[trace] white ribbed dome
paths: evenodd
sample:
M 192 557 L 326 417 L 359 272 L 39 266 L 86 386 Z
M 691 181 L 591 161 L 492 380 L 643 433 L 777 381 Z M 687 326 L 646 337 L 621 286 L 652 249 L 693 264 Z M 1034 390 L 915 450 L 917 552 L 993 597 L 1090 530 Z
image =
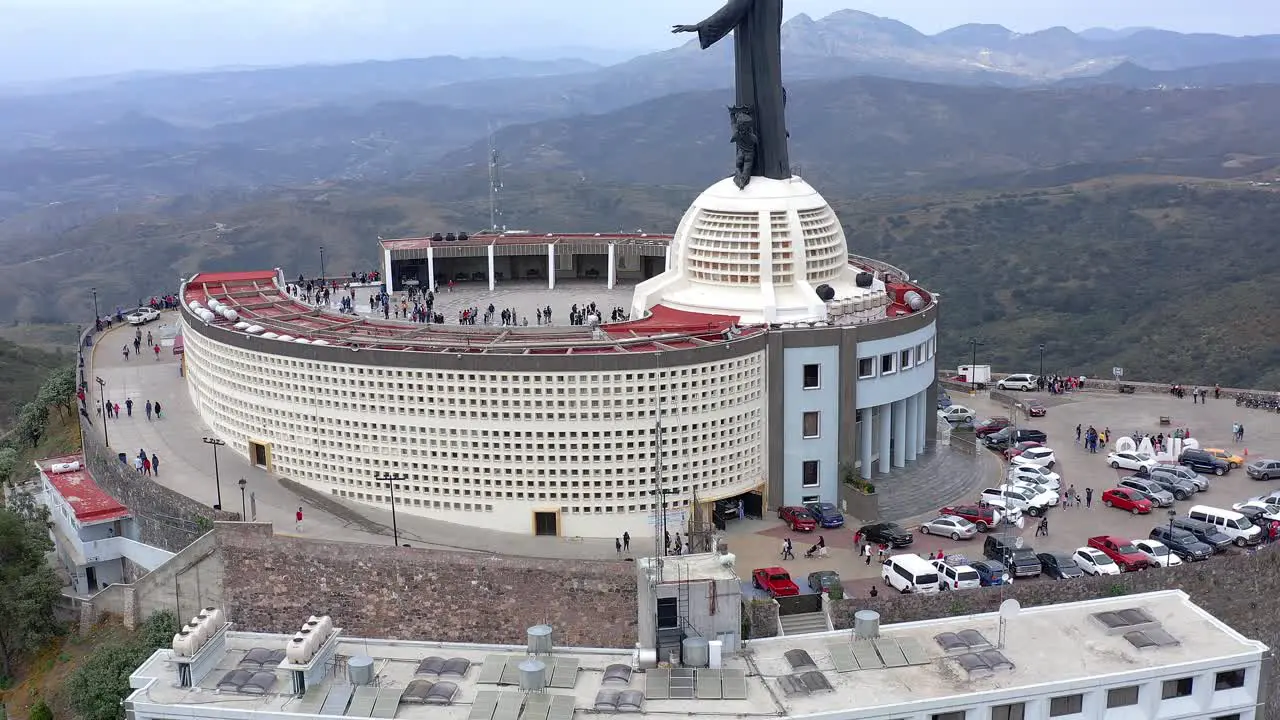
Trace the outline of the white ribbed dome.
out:
M 731 179 L 724 179 L 702 193 L 684 215 L 673 239 L 668 271 L 637 286 L 632 309 L 639 316 L 658 303 L 683 310 L 739 315 L 744 322 L 796 322 L 828 319 L 828 307 L 815 292 L 824 283 L 835 289 L 837 301 L 857 300 L 885 293 L 879 280 L 870 288 L 860 288 L 854 283 L 858 270 L 849 265 L 846 240 L 838 217 L 818 192 L 797 176 L 785 181 L 754 177 L 745 189 L 738 189 Z

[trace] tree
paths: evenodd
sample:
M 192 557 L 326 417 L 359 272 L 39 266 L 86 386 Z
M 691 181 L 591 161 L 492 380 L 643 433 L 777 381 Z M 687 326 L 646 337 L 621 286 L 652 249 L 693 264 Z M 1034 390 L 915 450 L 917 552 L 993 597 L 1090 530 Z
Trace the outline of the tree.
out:
M 130 694 L 129 677 L 156 649 L 168 645 L 178 625 L 176 617 L 172 612 L 162 611 L 151 615 L 130 639 L 98 647 L 68 679 L 66 686 L 69 703 L 81 720 L 120 720 L 123 716 L 122 701 Z
M 44 434 L 48 419 L 48 406 L 37 401 L 24 404 L 19 414 L 17 432 L 20 437 L 33 447 L 39 443 Z
M 62 366 L 52 372 L 42 385 L 36 402 L 48 408 L 56 408 L 61 416 L 72 410 L 76 389 L 76 377 L 74 368 L 70 366 Z
M 0 447 L 0 487 L 11 477 L 18 466 L 20 460 L 20 456 L 16 448 L 10 445 L 6 444 Z
M 55 617 L 55 610 L 60 594 L 61 584 L 44 557 L 53 547 L 47 531 L 47 512 L 39 512 L 29 498 L 21 494 L 13 500 L 21 509 L 0 508 L 0 656 L 4 676 L 12 677 L 15 662 L 23 652 L 37 647 L 60 632 L 61 628 Z
M 32 706 L 29 713 L 29 720 L 54 720 L 54 716 L 50 708 L 43 698 L 39 698 Z

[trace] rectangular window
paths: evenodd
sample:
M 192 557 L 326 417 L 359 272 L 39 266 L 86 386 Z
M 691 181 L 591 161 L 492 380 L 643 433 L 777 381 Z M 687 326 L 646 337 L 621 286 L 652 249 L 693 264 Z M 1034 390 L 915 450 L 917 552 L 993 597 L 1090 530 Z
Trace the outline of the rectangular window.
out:
M 816 487 L 820 485 L 819 465 L 819 461 L 815 460 L 807 460 L 802 462 L 802 485 L 805 487 Z
M 820 378 L 820 365 L 816 364 L 807 364 L 803 366 L 803 385 L 804 389 L 818 389 L 821 387 Z
M 659 598 L 657 601 L 656 616 L 658 628 L 674 628 L 679 626 L 678 613 L 678 598 Z
M 1025 720 L 1025 703 L 1015 703 L 1011 704 L 993 706 L 991 710 L 991 720 Z
M 1079 714 L 1082 712 L 1083 700 L 1083 694 L 1076 694 L 1072 695 L 1062 696 L 1052 698 L 1050 702 L 1050 717 L 1058 717 Z
M 874 358 L 859 358 L 859 378 L 862 379 L 871 378 L 875 376 L 875 362 Z
M 899 367 L 904 370 L 911 368 L 913 366 L 912 359 L 912 349 L 905 349 L 900 352 L 900 358 Z
M 955 711 L 940 713 L 931 714 L 931 720 L 965 720 L 967 713 L 964 709 L 963 710 Z
M 1246 677 L 1246 673 L 1245 669 L 1236 669 L 1217 673 L 1215 681 L 1215 691 L 1219 691 L 1240 688 L 1244 686 Z
M 881 363 L 880 375 L 886 375 L 893 374 L 896 370 L 896 364 L 895 366 L 896 354 L 886 354 L 881 356 Z
M 1139 685 L 1108 689 L 1107 700 L 1107 708 L 1115 708 L 1131 706 L 1138 704 L 1139 694 Z
M 1162 700 L 1175 699 L 1177 698 L 1188 697 L 1192 694 L 1194 682 L 1194 678 L 1190 677 L 1164 681 L 1162 689 Z
M 1228 714 L 1230 715 L 1216 716 L 1211 719 L 1213 720 L 1240 720 L 1241 718 L 1240 713 Z
M 927 343 L 922 343 L 916 347 L 916 363 L 919 364 L 924 362 L 927 358 Z
M 802 496 L 802 504 L 816 503 L 821 502 L 821 497 L 817 495 L 812 495 L 810 496 Z
M 803 413 L 803 438 L 817 438 L 820 434 L 820 413 L 817 411 L 808 411 Z

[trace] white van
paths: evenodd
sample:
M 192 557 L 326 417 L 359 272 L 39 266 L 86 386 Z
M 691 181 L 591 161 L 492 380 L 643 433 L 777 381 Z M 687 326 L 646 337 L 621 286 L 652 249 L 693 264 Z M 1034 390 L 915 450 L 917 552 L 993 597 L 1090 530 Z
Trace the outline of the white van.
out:
M 1227 510 L 1209 506 L 1199 505 L 1191 507 L 1187 518 L 1207 523 L 1232 539 L 1237 546 L 1255 545 L 1261 542 L 1263 536 L 1262 529 L 1242 514 L 1232 510 Z
M 939 589 L 939 575 L 930 562 L 914 554 L 891 555 L 882 565 L 882 576 L 886 585 L 903 593 L 937 593 Z
M 1010 375 L 997 382 L 997 388 L 1000 390 L 1006 390 L 1010 389 L 1026 391 L 1031 391 L 1038 388 L 1037 377 L 1031 374 L 1020 373 Z

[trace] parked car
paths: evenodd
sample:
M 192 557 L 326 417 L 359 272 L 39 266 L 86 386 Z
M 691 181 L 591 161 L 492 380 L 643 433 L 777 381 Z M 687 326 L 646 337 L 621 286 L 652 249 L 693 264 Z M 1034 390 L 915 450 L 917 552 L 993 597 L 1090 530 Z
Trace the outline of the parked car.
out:
M 997 382 L 997 389 L 1002 390 L 1012 390 L 1031 391 L 1037 389 L 1037 379 L 1035 375 L 1020 373 L 1007 376 Z
M 838 528 L 843 527 L 845 521 L 843 516 L 835 505 L 831 503 L 808 503 L 803 506 L 815 519 L 820 527 L 825 528 Z
M 1025 402 L 1023 406 L 1028 417 L 1045 417 L 1047 414 L 1047 407 L 1038 400 L 1036 399 L 1032 399 Z
M 994 586 L 999 586 L 1004 584 L 1004 577 L 1008 574 L 1008 570 L 1001 562 L 991 559 L 986 559 L 972 562 L 968 565 L 978 573 L 981 586 L 985 587 Z
M 980 501 L 1001 508 L 1015 508 L 1023 513 L 1036 517 L 1042 516 L 1047 510 L 1047 504 L 1036 504 L 1031 493 L 1023 491 L 1012 485 L 1004 485 L 996 488 L 985 488 L 980 495 Z
M 1207 560 L 1214 555 L 1214 548 L 1198 539 L 1193 533 L 1183 528 L 1161 525 L 1153 528 L 1149 536 L 1151 540 L 1158 541 L 1167 547 L 1177 556 L 1188 562 Z
M 799 532 L 812 532 L 818 527 L 817 519 L 805 508 L 801 506 L 784 506 L 779 508 L 778 517 L 783 520 L 792 531 Z
M 957 505 L 944 507 L 939 510 L 939 515 L 959 517 L 973 524 L 978 532 L 985 533 L 991 528 L 997 526 L 1005 515 L 1003 510 L 993 507 L 985 507 L 978 505 Z M 1012 518 L 1011 522 L 1016 522 L 1016 518 Z
M 1219 476 L 1225 475 L 1230 469 L 1230 465 L 1225 461 L 1213 456 L 1202 450 L 1196 449 L 1184 449 L 1178 459 L 1179 464 L 1189 467 L 1198 472 L 1207 472 Z
M 964 406 L 954 404 L 946 408 L 937 410 L 938 417 L 953 424 L 963 422 L 971 424 L 975 416 L 974 411 Z
M 940 388 L 937 397 L 937 410 L 945 410 L 953 405 L 952 399 L 946 390 Z
M 1037 447 L 1041 447 L 1040 442 L 1030 441 L 1024 441 L 1006 448 L 1003 452 L 1004 457 L 1008 460 L 1020 455 L 1025 451 Z
M 964 564 L 950 564 L 943 560 L 936 559 L 931 562 L 938 574 L 940 589 L 944 590 L 960 590 L 980 587 L 982 583 L 978 572 L 968 565 Z
M 1076 563 L 1085 574 L 1093 576 L 1106 575 L 1118 575 L 1122 572 L 1113 559 L 1100 550 L 1090 547 L 1082 547 L 1077 549 L 1073 556 Z
M 958 516 L 940 516 L 921 525 L 920 532 L 925 535 L 935 535 L 949 537 L 953 540 L 970 539 L 979 532 L 975 524 Z
M 1149 565 L 1153 567 L 1168 567 L 1181 565 L 1183 561 L 1178 555 L 1171 551 L 1169 547 L 1160 541 L 1152 539 L 1138 539 L 1133 543 L 1136 548 L 1147 557 Z
M 1029 495 L 1033 504 L 1049 507 L 1055 507 L 1060 503 L 1060 498 L 1057 492 L 1046 487 L 1035 483 L 1022 481 L 1015 481 L 1008 484 L 1022 492 Z
M 1232 545 L 1232 538 L 1219 531 L 1213 526 L 1203 522 L 1184 517 L 1172 517 L 1168 524 L 1171 528 L 1184 530 L 1192 534 L 1201 542 L 1211 547 L 1216 552 L 1220 552 Z
M 1261 525 L 1280 520 L 1280 505 L 1269 504 L 1251 500 L 1232 505 L 1232 509 L 1242 514 L 1255 524 Z
M 755 569 L 752 573 L 752 581 L 753 587 L 764 591 L 772 597 L 786 597 L 799 595 L 799 588 L 784 568 L 778 567 Z
M 1061 475 L 1042 466 L 1025 464 L 1023 465 L 1013 465 L 1008 468 L 1007 477 L 1011 480 L 1025 480 L 1034 482 L 1054 490 L 1060 490 L 1061 482 Z
M 1280 505 L 1280 490 L 1277 490 L 1270 493 L 1257 496 L 1250 498 L 1249 500 L 1275 505 Z
M 1155 467 L 1144 479 L 1170 493 L 1179 501 L 1188 499 L 1197 492 L 1196 485 L 1188 480 L 1165 473 L 1157 472 Z
M 1249 463 L 1246 467 L 1246 472 L 1251 479 L 1268 481 L 1276 478 L 1280 478 L 1280 460 L 1268 459 L 1260 459 Z
M 1209 489 L 1209 482 L 1207 478 L 1182 465 L 1160 463 L 1151 468 L 1149 472 L 1149 477 L 1165 476 L 1189 482 L 1194 486 L 1197 492 L 1202 492 Z
M 1261 527 L 1255 524 L 1246 516 L 1239 512 L 1206 505 L 1195 505 L 1188 510 L 1188 518 L 1209 524 L 1228 537 L 1240 548 L 1261 543 L 1267 534 Z
M 126 320 L 132 325 L 142 325 L 151 322 L 160 318 L 160 312 L 154 308 L 148 307 L 139 307 L 126 315 Z
M 1147 557 L 1129 540 L 1117 536 L 1103 535 L 1089 538 L 1087 542 L 1088 546 L 1101 551 L 1113 560 L 1122 572 L 1131 572 L 1146 569 L 1149 565 Z
M 995 416 L 974 422 L 975 435 L 980 438 L 984 438 L 989 435 L 997 432 L 1011 426 L 1012 422 L 1009 417 Z
M 1017 542 L 1021 538 L 1010 538 L 994 535 L 987 535 L 984 544 L 984 556 L 990 559 L 999 561 L 1009 569 L 1013 577 L 1032 577 L 1037 576 L 1043 571 L 1033 548 L 1025 545 L 1018 547 Z
M 885 544 L 895 548 L 905 547 L 911 545 L 914 539 L 912 534 L 896 523 L 887 522 L 865 525 L 860 530 L 863 538 L 868 542 L 876 544 Z
M 810 590 L 817 593 L 824 592 L 830 592 L 833 588 L 841 586 L 841 581 L 837 572 L 830 570 L 820 570 L 809 573 L 807 577 L 807 584 Z
M 1101 497 L 1103 504 L 1108 507 L 1112 507 L 1127 511 L 1133 514 L 1150 514 L 1153 504 L 1137 490 L 1126 488 L 1113 488 L 1104 492 Z
M 1037 429 L 1023 429 L 1010 426 L 986 436 L 984 441 L 989 449 L 1002 450 L 1017 443 L 1030 441 L 1043 444 L 1047 442 L 1047 434 Z
M 1147 475 L 1157 463 L 1151 456 L 1144 453 L 1130 452 L 1112 452 L 1106 458 L 1108 465 L 1114 469 L 1124 469 L 1134 471 L 1141 475 Z
M 1229 469 L 1233 469 L 1241 467 L 1245 464 L 1243 457 L 1235 454 L 1224 449 L 1214 448 L 1203 448 L 1204 452 L 1227 463 Z
M 1172 494 L 1156 485 L 1137 476 L 1130 476 L 1119 481 L 1118 487 L 1134 490 L 1151 502 L 1154 507 L 1168 507 L 1173 505 L 1174 499 Z
M 1010 463 L 1016 465 L 1035 465 L 1052 469 L 1056 463 L 1056 456 L 1052 448 L 1041 446 L 1027 449 L 1017 456 L 1010 459 Z
M 1081 577 L 1085 574 L 1075 562 L 1073 556 L 1067 553 L 1043 552 L 1036 555 L 1043 569 L 1043 573 L 1053 579 L 1065 580 Z

